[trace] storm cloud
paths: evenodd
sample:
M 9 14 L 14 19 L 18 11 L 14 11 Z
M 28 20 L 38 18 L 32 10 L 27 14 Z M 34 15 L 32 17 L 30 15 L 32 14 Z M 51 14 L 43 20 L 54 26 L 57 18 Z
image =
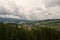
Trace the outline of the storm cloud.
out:
M 7 18 L 17 18 L 22 19 L 33 20 L 37 20 L 50 19 L 60 19 L 60 0 L 0 0 L 0 17 Z

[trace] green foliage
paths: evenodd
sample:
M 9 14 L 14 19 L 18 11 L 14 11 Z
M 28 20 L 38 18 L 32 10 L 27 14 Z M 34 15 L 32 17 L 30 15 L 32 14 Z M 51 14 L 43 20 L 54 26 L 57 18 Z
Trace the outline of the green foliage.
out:
M 23 25 L 20 25 L 20 27 L 17 25 L 12 24 L 8 23 L 5 24 L 1 22 L 0 25 L 0 40 L 60 40 L 60 31 L 55 29 L 54 26 L 52 29 L 51 26 L 47 27 L 41 27 L 37 26 L 35 27 L 31 27 L 31 29 L 28 29 L 30 28 Z M 26 28 L 25 29 L 25 27 L 26 27 Z

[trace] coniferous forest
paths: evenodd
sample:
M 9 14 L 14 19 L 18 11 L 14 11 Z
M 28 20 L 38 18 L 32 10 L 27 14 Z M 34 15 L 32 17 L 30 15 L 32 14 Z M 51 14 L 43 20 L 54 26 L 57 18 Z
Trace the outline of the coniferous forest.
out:
M 0 22 L 0 40 L 60 40 L 60 21 L 55 21 L 57 20 L 53 21 L 52 20 L 50 21 L 40 22 L 36 22 L 22 23 L 18 24 L 14 23 L 10 23 Z

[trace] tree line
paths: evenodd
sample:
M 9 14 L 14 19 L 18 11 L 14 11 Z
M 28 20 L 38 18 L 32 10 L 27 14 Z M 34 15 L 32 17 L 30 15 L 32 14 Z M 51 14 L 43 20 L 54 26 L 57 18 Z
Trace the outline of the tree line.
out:
M 48 27 L 50 28 L 46 27 L 37 27 L 39 26 L 35 27 L 31 27 L 31 29 L 30 31 L 27 26 L 26 28 L 27 28 L 26 30 L 24 26 L 21 26 L 17 27 L 19 26 L 8 24 L 10 23 L 5 24 L 1 22 L 0 23 L 0 40 L 60 40 L 60 31 L 59 31 L 54 28 Z

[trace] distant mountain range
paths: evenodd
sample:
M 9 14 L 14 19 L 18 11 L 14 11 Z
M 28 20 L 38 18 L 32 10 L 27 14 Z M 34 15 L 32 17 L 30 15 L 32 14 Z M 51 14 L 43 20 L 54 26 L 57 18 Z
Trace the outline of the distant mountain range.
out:
M 47 22 L 52 21 L 60 21 L 60 19 L 53 19 L 41 20 L 26 20 L 13 18 L 0 18 L 0 22 L 12 22 L 16 23 L 23 22 L 42 22 L 45 21 L 43 22 L 49 21 Z
M 0 18 L 0 22 L 12 22 L 16 23 L 23 22 L 36 22 L 33 20 L 25 20 L 21 19 L 11 18 Z

